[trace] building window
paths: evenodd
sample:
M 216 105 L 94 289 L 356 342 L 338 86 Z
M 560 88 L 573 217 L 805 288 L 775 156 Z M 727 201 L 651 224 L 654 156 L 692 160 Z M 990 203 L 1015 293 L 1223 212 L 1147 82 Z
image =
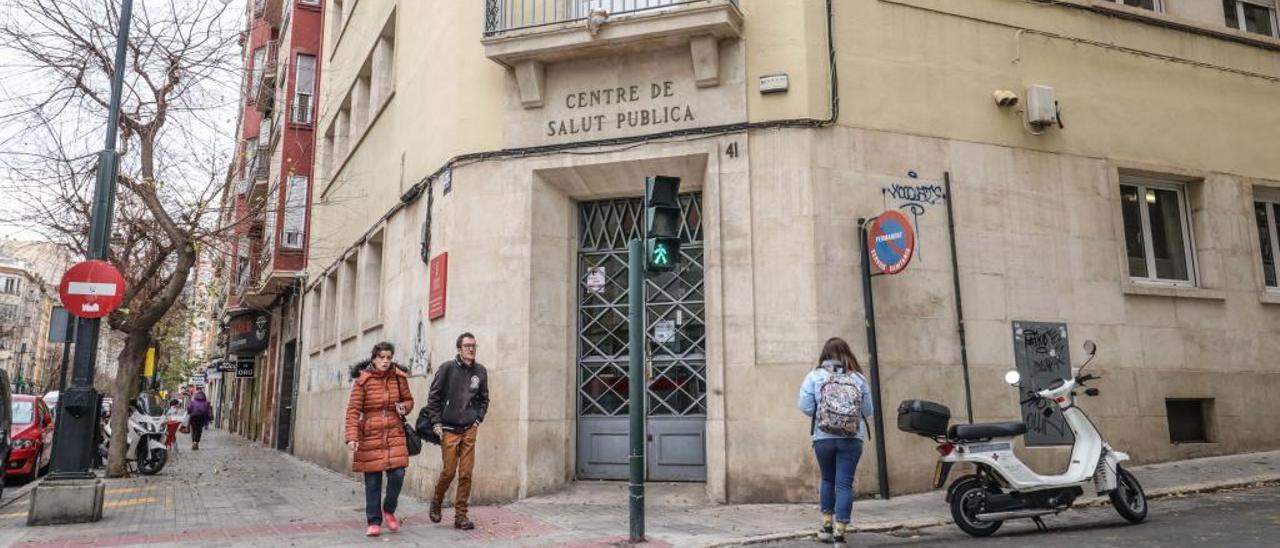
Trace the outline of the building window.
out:
M 1134 280 L 1194 285 L 1189 208 L 1187 204 L 1185 184 L 1135 177 L 1121 177 L 1121 200 L 1130 278 Z
M 1270 289 L 1280 289 L 1280 265 L 1277 260 L 1280 256 L 1280 201 L 1280 197 L 1272 201 L 1255 201 L 1254 206 L 1256 222 L 1258 230 L 1265 286 Z
M 290 176 L 287 183 L 282 242 L 283 247 L 293 249 L 301 249 L 304 244 L 304 236 L 307 204 L 308 180 L 307 176 Z
M 329 3 L 331 12 L 329 16 L 331 23 L 330 35 L 327 42 L 332 44 L 331 51 L 336 48 L 343 25 L 346 14 L 346 10 L 344 4 L 348 1 L 355 1 L 353 0 L 333 0 Z
M 323 292 L 325 296 L 324 303 L 324 340 L 326 344 L 332 343 L 336 343 L 337 324 L 336 320 L 338 307 L 337 274 L 336 270 L 327 276 Z
M 310 308 L 308 336 L 312 348 L 319 349 L 322 345 L 322 328 L 324 315 L 323 300 L 324 294 L 322 291 L 323 284 L 317 284 L 312 291 L 309 307 Z
M 1225 22 L 1228 27 L 1273 37 L 1277 36 L 1276 11 L 1275 0 L 1223 0 Z
M 315 73 L 315 56 L 301 54 L 297 56 L 295 70 L 295 90 L 293 98 L 291 122 L 299 124 L 312 124 L 314 95 Z
M 371 77 L 372 85 L 371 106 L 375 111 L 381 108 L 383 104 L 390 96 L 394 87 L 394 78 L 395 40 L 397 13 L 394 9 L 391 15 L 386 22 L 378 38 L 372 54 L 371 65 Z
M 20 279 L 7 277 L 3 281 L 3 293 L 8 294 L 18 294 L 21 288 Z
M 341 267 L 341 277 L 339 281 L 342 287 L 340 297 L 341 301 L 342 319 L 341 333 L 343 339 L 355 336 L 357 315 L 357 277 L 358 253 L 353 253 L 343 260 Z
M 1162 11 L 1161 0 L 1108 0 L 1113 2 L 1123 4 L 1129 6 L 1155 11 Z
M 379 233 L 367 243 L 365 248 L 361 253 L 363 264 L 360 276 L 361 326 L 365 327 L 375 324 L 381 316 L 382 300 L 382 281 L 383 247 L 382 234 Z
M 334 163 L 336 161 L 334 157 L 335 137 L 334 132 L 334 124 L 330 124 L 329 128 L 320 144 L 319 160 L 316 164 L 320 173 L 316 175 L 322 180 L 327 181 L 333 173 Z

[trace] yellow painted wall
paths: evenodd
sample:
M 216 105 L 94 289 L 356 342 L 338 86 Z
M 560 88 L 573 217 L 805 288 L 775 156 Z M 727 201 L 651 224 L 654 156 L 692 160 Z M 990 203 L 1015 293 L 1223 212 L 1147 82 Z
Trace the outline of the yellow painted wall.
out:
M 1280 52 L 1218 38 L 1126 20 L 1076 8 L 1010 0 L 859 0 L 836 2 L 836 33 L 841 89 L 841 125 L 925 135 L 1106 158 L 1130 160 L 1258 177 L 1275 177 L 1280 168 Z M 1039 138 L 1024 131 L 1019 113 L 995 106 L 992 91 L 1010 88 L 1025 99 L 1025 85 L 1053 85 L 1061 102 L 1065 129 L 1052 129 Z M 1227 29 L 1205 20 L 1205 28 Z M 758 44 L 750 41 L 749 60 Z
M 481 38 L 483 10 L 480 2 L 433 2 L 378 0 L 358 0 L 334 49 L 332 2 L 327 6 L 317 140 L 321 141 L 342 99 L 355 80 L 355 73 L 372 50 L 374 41 L 394 8 L 397 12 L 394 95 L 361 142 L 351 136 L 352 157 L 334 181 L 319 179 L 314 190 L 309 268 L 312 273 L 329 265 L 372 226 L 374 222 L 397 202 L 402 192 L 458 154 L 500 148 L 505 69 L 485 58 Z

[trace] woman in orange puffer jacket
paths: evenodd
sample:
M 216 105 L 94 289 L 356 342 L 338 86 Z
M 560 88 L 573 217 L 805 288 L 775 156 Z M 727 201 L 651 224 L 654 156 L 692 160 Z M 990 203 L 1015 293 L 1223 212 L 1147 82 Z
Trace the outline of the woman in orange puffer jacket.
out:
M 384 523 L 392 533 L 398 530 L 399 524 L 394 515 L 409 459 L 402 419 L 413 408 L 413 398 L 408 385 L 407 369 L 392 362 L 394 347 L 388 342 L 379 342 L 373 348 L 371 358 L 354 365 L 350 371 L 354 380 L 346 412 L 345 439 L 349 450 L 354 451 L 352 469 L 364 474 L 368 536 L 378 536 Z M 385 499 L 382 495 L 383 474 L 387 477 Z

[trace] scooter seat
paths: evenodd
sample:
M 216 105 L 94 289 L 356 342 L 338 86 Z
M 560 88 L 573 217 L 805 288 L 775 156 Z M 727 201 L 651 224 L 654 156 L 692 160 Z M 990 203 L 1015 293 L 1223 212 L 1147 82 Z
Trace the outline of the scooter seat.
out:
M 1028 431 L 1025 423 L 1018 421 L 1010 422 L 970 424 L 956 424 L 951 426 L 948 432 L 948 437 L 953 440 L 962 441 L 969 441 L 982 440 L 1003 437 L 1012 437 L 1024 434 Z

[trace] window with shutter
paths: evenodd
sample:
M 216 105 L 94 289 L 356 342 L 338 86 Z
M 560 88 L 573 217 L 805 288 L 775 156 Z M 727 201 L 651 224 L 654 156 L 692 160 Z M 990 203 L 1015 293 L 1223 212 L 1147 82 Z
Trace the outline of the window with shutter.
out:
M 304 176 L 292 176 L 288 179 L 286 191 L 286 200 L 283 221 L 282 247 L 300 250 L 303 246 L 307 203 L 308 178 Z

